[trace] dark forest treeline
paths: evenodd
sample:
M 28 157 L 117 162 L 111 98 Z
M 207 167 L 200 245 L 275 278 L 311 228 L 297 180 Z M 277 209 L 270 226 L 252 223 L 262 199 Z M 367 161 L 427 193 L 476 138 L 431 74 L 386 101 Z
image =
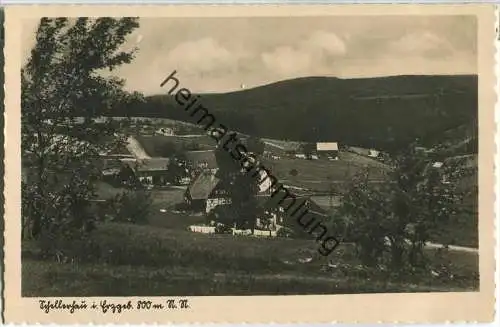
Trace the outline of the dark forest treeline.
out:
M 460 76 L 399 76 L 376 78 L 352 79 L 341 79 L 329 77 L 309 77 L 283 81 L 247 90 L 221 94 L 202 94 L 199 102 L 217 117 L 218 121 L 235 130 L 261 137 L 302 141 L 338 141 L 346 144 L 378 148 L 388 150 L 404 146 L 418 138 L 423 146 L 431 146 L 445 141 L 452 131 L 459 131 L 453 133 L 453 139 L 457 142 L 468 138 L 474 143 L 476 139 L 477 111 L 477 75 L 462 75 Z M 147 98 L 146 103 L 119 109 L 118 115 L 124 115 L 167 118 L 191 122 L 189 117 L 170 95 L 155 95 Z

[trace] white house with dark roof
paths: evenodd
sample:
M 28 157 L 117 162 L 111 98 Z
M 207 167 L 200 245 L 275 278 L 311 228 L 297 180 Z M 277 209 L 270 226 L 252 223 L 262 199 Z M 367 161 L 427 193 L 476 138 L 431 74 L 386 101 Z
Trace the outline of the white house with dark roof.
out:
M 216 177 L 216 171 L 207 170 L 203 170 L 194 178 L 192 180 L 185 193 L 185 202 L 194 209 L 207 212 L 208 213 L 219 205 L 231 203 L 228 193 L 222 188 L 220 179 Z M 271 193 L 271 180 L 264 177 L 268 176 L 264 170 L 259 171 L 261 183 L 259 185 L 259 190 L 257 195 L 264 196 L 269 196 Z
M 338 142 L 317 142 L 316 145 L 316 152 L 319 156 L 323 157 L 327 157 L 328 159 L 337 160 L 338 158 L 339 153 L 339 149 Z
M 209 171 L 201 171 L 190 183 L 184 195 L 185 201 L 192 209 L 206 212 L 207 213 L 220 204 L 230 203 L 230 200 L 227 194 L 221 188 L 220 179 L 215 176 L 215 174 Z
M 162 185 L 166 184 L 166 176 L 168 169 L 168 165 L 171 159 L 167 158 L 155 157 L 156 158 L 142 159 L 134 159 L 124 158 L 119 160 L 133 170 L 139 180 L 146 183 L 153 185 Z

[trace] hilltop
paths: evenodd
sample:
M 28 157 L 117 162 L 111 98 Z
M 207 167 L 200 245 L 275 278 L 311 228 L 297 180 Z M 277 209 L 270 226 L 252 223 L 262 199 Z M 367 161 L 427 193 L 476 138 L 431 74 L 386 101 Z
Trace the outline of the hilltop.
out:
M 346 144 L 390 150 L 395 147 L 405 146 L 416 138 L 420 139 L 424 146 L 430 146 L 446 141 L 445 131 L 455 130 L 461 132 L 453 138 L 465 139 L 475 129 L 474 125 L 477 120 L 477 75 L 460 75 L 458 76 L 400 76 L 352 79 L 342 79 L 331 77 L 308 77 L 282 81 L 250 89 L 235 92 L 216 94 L 201 94 L 200 102 L 216 116 L 218 121 L 235 130 L 255 136 L 287 140 L 309 141 L 334 140 Z M 121 109 L 120 114 L 149 117 L 166 118 L 189 121 L 188 117 L 170 95 L 155 95 L 147 98 L 146 104 L 138 108 Z

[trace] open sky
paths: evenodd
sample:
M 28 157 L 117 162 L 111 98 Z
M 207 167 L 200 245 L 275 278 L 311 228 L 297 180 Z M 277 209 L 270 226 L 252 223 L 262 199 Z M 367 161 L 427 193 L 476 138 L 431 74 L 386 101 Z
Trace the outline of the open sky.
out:
M 477 35 L 476 18 L 472 16 L 327 16 L 321 17 L 286 17 L 220 18 L 140 18 L 140 27 L 131 34 L 125 47 L 139 47 L 136 59 L 130 64 L 119 68 L 114 74 L 127 80 L 126 89 L 141 91 L 147 95 L 163 93 L 160 83 L 175 69 L 182 86 L 194 92 L 224 92 L 238 90 L 243 86 L 249 88 L 285 79 L 309 76 L 334 76 L 344 78 L 381 76 L 408 74 L 477 74 Z M 26 21 L 23 33 L 23 50 L 26 59 L 33 44 L 38 21 Z

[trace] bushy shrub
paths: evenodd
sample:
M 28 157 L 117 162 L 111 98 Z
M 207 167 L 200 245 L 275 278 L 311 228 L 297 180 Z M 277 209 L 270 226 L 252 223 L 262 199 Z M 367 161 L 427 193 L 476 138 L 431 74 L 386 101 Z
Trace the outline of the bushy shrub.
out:
M 128 190 L 116 196 L 109 204 L 110 211 L 109 212 L 110 220 L 119 222 L 138 223 L 145 223 L 151 213 L 151 208 L 152 202 L 151 193 L 144 189 L 136 189 L 134 190 Z
M 359 173 L 351 182 L 344 196 L 343 203 L 331 221 L 335 229 L 343 232 L 345 241 L 354 241 L 358 258 L 367 266 L 383 265 L 395 271 L 403 271 L 425 266 L 427 262 L 423 249 L 430 239 L 431 231 L 451 217 L 457 215 L 463 195 L 458 186 L 464 175 L 472 173 L 466 169 L 452 165 L 438 169 L 431 168 L 432 162 L 426 156 L 410 151 L 394 158 L 395 168 L 388 176 L 385 183 L 369 183 L 369 170 Z M 445 175 L 447 182 L 442 182 Z
M 277 237 L 289 238 L 294 236 L 294 232 L 291 228 L 287 227 L 283 227 L 277 230 Z

